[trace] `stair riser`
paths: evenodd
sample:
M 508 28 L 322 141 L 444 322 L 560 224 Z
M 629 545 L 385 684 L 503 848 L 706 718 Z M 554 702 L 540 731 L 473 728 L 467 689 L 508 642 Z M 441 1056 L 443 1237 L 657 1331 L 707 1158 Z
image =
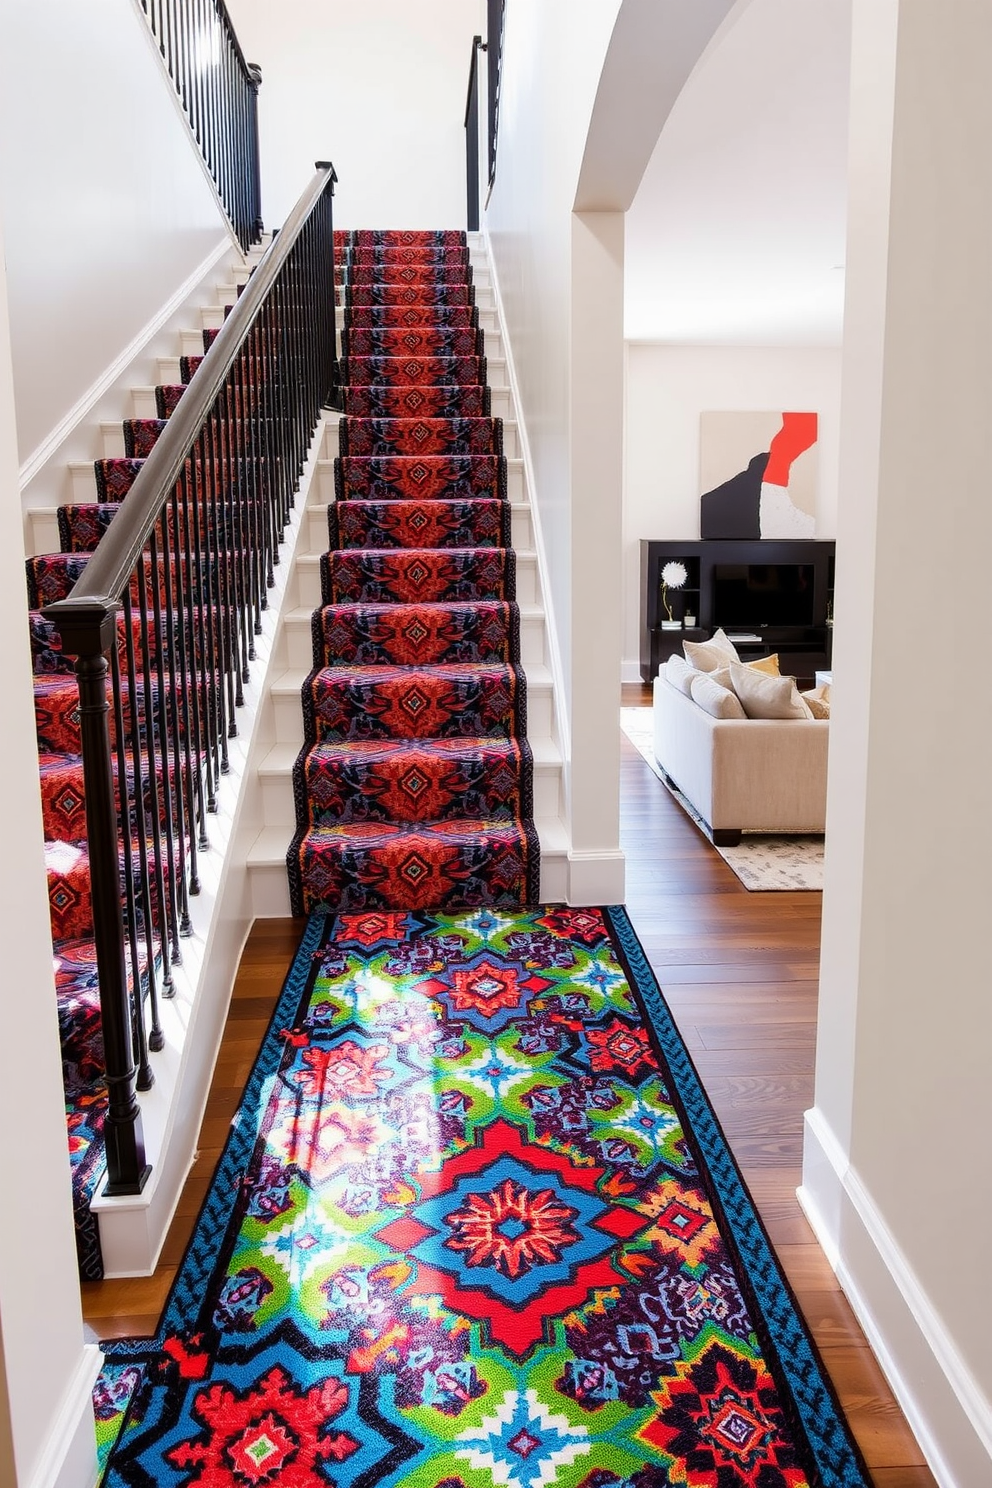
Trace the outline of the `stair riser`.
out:
M 288 839 L 295 827 L 296 821 L 292 772 L 287 768 L 283 774 L 266 773 L 261 776 L 263 823 L 266 827 L 284 828 Z M 538 819 L 556 819 L 560 813 L 561 765 L 536 765 L 533 770 L 534 817 Z

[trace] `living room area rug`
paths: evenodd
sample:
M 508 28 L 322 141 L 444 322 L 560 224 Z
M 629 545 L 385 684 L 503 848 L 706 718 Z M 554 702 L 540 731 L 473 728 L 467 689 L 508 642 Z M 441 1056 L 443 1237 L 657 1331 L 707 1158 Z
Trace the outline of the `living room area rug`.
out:
M 245 1488 L 268 1483 L 310 1488 L 661 1488 L 670 1483 L 746 1488 L 867 1488 L 868 1477 L 782 1271 L 646 957 L 622 908 L 537 907 L 520 911 L 315 913 L 307 925 L 155 1337 L 105 1343 L 107 1366 L 94 1398 L 107 1449 L 104 1488 Z
M 621 708 L 621 729 L 668 791 L 677 801 L 745 887 L 751 891 L 823 891 L 824 840 L 823 836 L 745 833 L 739 845 L 731 847 L 713 845 L 708 829 L 694 808 L 681 792 L 666 781 L 654 756 L 652 711 L 650 707 Z

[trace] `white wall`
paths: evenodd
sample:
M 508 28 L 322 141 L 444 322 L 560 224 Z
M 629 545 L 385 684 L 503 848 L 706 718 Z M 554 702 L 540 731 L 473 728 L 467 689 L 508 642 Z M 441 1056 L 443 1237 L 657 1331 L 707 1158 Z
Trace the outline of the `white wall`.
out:
M 620 0 L 507 0 L 503 79 L 500 107 L 497 176 L 485 220 L 503 301 L 533 461 L 536 501 L 547 559 L 553 620 L 566 686 L 570 675 L 571 570 L 569 364 L 571 337 L 571 216 L 595 93 Z
M 185 282 L 229 234 L 195 147 L 180 121 L 144 18 L 132 0 L 46 0 L 8 0 L 0 13 L 0 202 L 6 227 L 7 270 L 20 463 L 24 464 Z
M 819 483 L 817 503 L 817 537 L 835 538 L 837 521 L 841 351 L 832 347 L 695 347 L 628 342 L 624 496 L 624 680 L 639 679 L 640 611 L 639 540 L 645 538 L 699 539 L 699 417 L 701 412 L 773 409 L 810 410 L 819 413 Z
M 486 33 L 482 0 L 280 0 L 230 0 L 228 8 L 247 58 L 261 67 L 263 80 L 259 95 L 263 216 L 268 227 L 281 225 L 310 177 L 316 159 L 332 160 L 338 175 L 334 223 L 339 227 L 462 228 L 466 220 L 464 115 L 473 35 Z
M 992 11 L 984 4 L 933 8 L 915 0 L 854 0 L 850 203 L 841 439 L 838 589 L 815 1104 L 807 1116 L 802 1198 L 944 1488 L 973 1488 L 992 1481 L 992 1296 L 984 1282 L 989 1253 L 992 1006 L 992 950 L 989 942 L 992 700 L 966 638 L 987 634 L 992 390 L 992 183 L 986 152 L 992 125 Z M 929 623 L 943 582 L 953 618 Z
M 9 1049 L 0 1086 L 0 1127 L 8 1136 L 0 1145 L 0 1183 L 5 1221 L 0 1225 L 0 1392 L 0 1483 L 21 1488 L 54 1481 L 60 1458 L 69 1457 L 67 1484 L 91 1483 L 96 1465 L 90 1392 L 99 1355 L 84 1345 L 71 1210 L 70 1184 L 47 895 L 30 658 L 27 646 L 10 646 L 5 657 L 3 769 L 0 773 L 0 814 L 7 848 L 0 856 L 0 941 L 4 947 L 0 1002 Z M 27 617 L 17 485 L 17 453 L 7 308 L 0 238 L 0 586 L 5 634 L 27 635 Z

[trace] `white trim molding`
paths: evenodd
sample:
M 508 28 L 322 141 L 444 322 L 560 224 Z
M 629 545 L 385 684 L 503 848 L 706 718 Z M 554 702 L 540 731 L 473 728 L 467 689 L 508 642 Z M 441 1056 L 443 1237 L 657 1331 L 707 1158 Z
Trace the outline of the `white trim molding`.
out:
M 957 1349 L 909 1263 L 819 1107 L 805 1112 L 804 1178 L 796 1194 L 940 1487 L 972 1488 L 992 1480 L 992 1406 Z
M 43 1452 L 25 1488 L 92 1488 L 97 1478 L 96 1443 L 93 1410 L 92 1391 L 104 1361 L 102 1352 L 96 1344 L 83 1344 L 79 1361 Z
M 498 320 L 501 329 L 507 376 L 517 428 L 517 437 L 523 466 L 544 611 L 548 666 L 551 673 L 555 704 L 555 720 L 558 732 L 558 740 L 566 771 L 571 758 L 570 721 L 565 705 L 564 676 L 550 586 L 548 582 L 548 567 L 539 506 L 536 497 L 535 471 L 512 348 L 507 332 L 507 321 L 488 230 L 486 225 L 480 230 L 485 249 Z

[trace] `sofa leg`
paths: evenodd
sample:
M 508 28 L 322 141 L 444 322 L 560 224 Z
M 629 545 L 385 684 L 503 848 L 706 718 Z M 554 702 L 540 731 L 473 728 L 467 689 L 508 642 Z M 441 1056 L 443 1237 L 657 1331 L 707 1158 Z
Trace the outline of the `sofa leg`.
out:
M 718 847 L 734 847 L 740 844 L 742 834 L 741 829 L 712 829 L 712 843 Z

